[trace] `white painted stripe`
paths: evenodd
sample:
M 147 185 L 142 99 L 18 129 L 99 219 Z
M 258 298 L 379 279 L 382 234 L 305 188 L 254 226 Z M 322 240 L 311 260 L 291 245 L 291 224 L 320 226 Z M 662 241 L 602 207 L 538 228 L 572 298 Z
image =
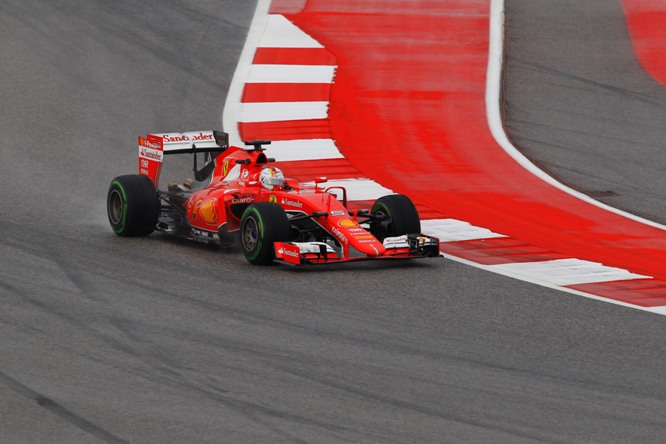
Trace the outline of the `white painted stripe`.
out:
M 266 155 L 274 158 L 278 161 L 289 161 L 312 160 L 339 158 L 343 157 L 332 139 L 301 139 L 297 140 L 275 141 L 267 147 Z
M 260 47 L 297 48 L 322 48 L 323 46 L 283 16 L 281 15 L 269 15 L 266 25 L 258 45 Z
M 388 189 L 369 179 L 365 178 L 352 178 L 346 179 L 331 180 L 320 185 L 321 188 L 327 188 L 335 186 L 341 186 L 347 188 L 347 200 L 374 200 L 382 196 L 390 194 L 395 194 L 392 190 Z M 314 186 L 314 182 L 303 183 L 304 186 Z
M 265 64 L 254 64 L 250 67 L 248 77 L 244 80 L 249 83 L 333 83 L 336 66 L 324 65 L 297 65 Z
M 432 219 L 428 220 L 421 220 L 422 231 L 426 234 L 440 238 L 440 242 L 448 242 L 495 238 L 507 236 L 501 234 L 495 233 L 487 229 L 471 225 L 470 223 L 454 219 Z
M 642 308 L 643 310 L 652 312 L 653 313 L 661 315 L 666 315 L 666 306 L 657 306 L 659 307 L 654 307 Z
M 238 118 L 240 115 L 242 94 L 245 82 L 249 75 L 256 49 L 260 43 L 264 30 L 267 28 L 269 19 L 268 13 L 271 0 L 258 0 L 255 11 L 248 34 L 231 82 L 223 110 L 222 118 L 224 131 L 229 134 L 229 144 L 235 146 L 243 146 L 243 142 L 240 137 L 238 125 Z
M 643 307 L 617 300 L 610 299 L 581 291 L 553 284 L 548 282 L 531 280 L 523 276 L 519 276 L 491 266 L 478 263 L 448 254 L 444 253 L 443 256 L 448 259 L 456 262 L 509 277 L 545 287 L 555 290 L 565 292 L 590 299 L 634 309 L 666 315 L 666 307 Z
M 662 230 L 666 230 L 665 226 L 618 209 L 602 203 L 559 182 L 536 166 L 515 147 L 506 135 L 501 116 L 501 109 L 502 105 L 500 93 L 503 61 L 504 23 L 504 0 L 491 0 L 491 20 L 489 56 L 487 72 L 486 97 L 486 109 L 489 126 L 496 141 L 515 161 L 532 174 L 552 186 L 574 197 L 605 210 L 627 218 Z
M 282 121 L 295 120 L 322 119 L 327 117 L 328 113 L 328 102 L 260 102 L 256 103 L 246 103 L 242 104 L 239 120 L 241 122 L 259 122 Z
M 560 260 L 492 265 L 488 267 L 492 270 L 501 270 L 505 273 L 514 275 L 520 278 L 526 278 L 532 281 L 538 281 L 560 286 L 621 280 L 650 278 L 647 276 L 635 274 L 623 269 L 605 266 L 599 263 L 576 259 L 558 259 Z

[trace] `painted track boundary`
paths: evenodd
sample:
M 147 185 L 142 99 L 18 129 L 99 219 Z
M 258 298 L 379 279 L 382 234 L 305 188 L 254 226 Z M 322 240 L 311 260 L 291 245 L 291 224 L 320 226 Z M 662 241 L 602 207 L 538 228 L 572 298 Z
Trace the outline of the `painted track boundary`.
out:
M 653 280 L 651 276 L 632 273 L 627 270 L 598 263 L 567 257 L 562 257 L 547 251 L 522 255 L 516 265 L 470 260 L 470 255 L 445 253 L 447 258 L 490 271 L 574 294 L 626 306 L 663 314 L 666 301 L 666 289 L 661 281 Z M 502 149 L 523 168 L 541 180 L 567 194 L 586 203 L 628 219 L 662 230 L 666 227 L 601 203 L 558 182 L 531 163 L 510 141 L 505 133 L 501 116 L 501 81 L 503 68 L 504 0 L 491 0 L 490 39 L 486 83 L 486 109 L 488 124 L 493 136 Z M 247 121 L 257 117 L 246 117 L 254 112 L 250 109 L 262 110 L 261 106 L 243 104 L 244 88 L 251 83 L 253 63 L 257 49 L 275 49 L 262 46 L 263 33 L 275 35 L 274 29 L 270 29 L 273 19 L 268 18 L 271 1 L 259 0 L 248 40 L 239 64 L 224 112 L 224 124 L 231 137 L 233 143 L 239 144 L 242 138 L 235 120 Z M 361 199 L 368 200 L 381 196 L 368 188 L 368 184 L 384 193 L 392 191 L 358 174 L 348 177 L 343 174 L 339 179 L 348 186 L 352 197 L 359 191 L 358 183 L 365 191 Z M 424 222 L 424 232 L 445 238 L 450 234 L 447 230 L 453 225 L 466 223 L 434 212 Z M 650 289 L 656 288 L 656 297 L 645 301 L 636 295 L 613 297 L 613 291 L 625 292 L 625 282 L 639 280 L 654 282 Z M 465 233 L 443 244 L 444 251 L 457 242 L 475 241 L 490 244 L 487 240 L 505 236 L 467 223 L 477 233 L 467 238 Z M 318 111 L 299 115 L 300 119 L 293 119 L 299 126 L 304 122 L 325 121 L 327 117 L 320 106 L 310 108 Z M 588 285 L 597 285 L 608 281 L 608 288 L 600 290 L 593 286 L 602 296 L 594 292 L 582 291 Z M 292 144 L 296 141 L 306 146 L 315 139 L 287 139 L 285 144 Z M 316 170 L 317 156 L 305 156 L 312 171 Z M 512 257 L 516 257 L 516 249 L 514 245 L 507 253 Z M 299 46 L 282 41 L 285 48 Z M 266 131 L 276 131 L 274 121 Z M 579 269 L 588 272 L 582 279 L 579 275 Z M 301 35 L 294 38 L 300 41 L 309 41 Z M 318 170 L 326 176 L 326 167 Z M 556 261 L 568 261 L 565 266 Z M 546 270 L 535 272 L 535 267 Z M 312 83 L 306 79 L 303 84 Z

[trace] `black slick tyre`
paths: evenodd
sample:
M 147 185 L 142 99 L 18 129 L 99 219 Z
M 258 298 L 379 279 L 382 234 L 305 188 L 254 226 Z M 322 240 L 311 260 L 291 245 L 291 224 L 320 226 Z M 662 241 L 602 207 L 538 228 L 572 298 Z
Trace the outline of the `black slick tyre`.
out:
M 382 241 L 387 237 L 399 236 L 406 234 L 416 234 L 420 233 L 421 229 L 420 219 L 417 211 L 412 201 L 406 195 L 387 195 L 376 200 L 371 209 L 371 214 L 380 216 L 380 220 L 370 223 L 370 231 L 378 240 Z
M 107 195 L 107 212 L 110 224 L 114 232 L 120 236 L 146 236 L 153 232 L 157 224 L 160 210 L 160 204 L 157 192 L 153 183 L 148 177 L 140 175 L 126 175 L 119 176 L 112 180 Z
M 274 242 L 285 242 L 290 240 L 290 226 L 288 218 L 283 208 L 277 204 L 269 202 L 259 202 L 251 205 L 245 210 L 241 219 L 240 235 L 241 247 L 246 258 L 253 265 L 265 265 L 272 264 L 275 258 Z

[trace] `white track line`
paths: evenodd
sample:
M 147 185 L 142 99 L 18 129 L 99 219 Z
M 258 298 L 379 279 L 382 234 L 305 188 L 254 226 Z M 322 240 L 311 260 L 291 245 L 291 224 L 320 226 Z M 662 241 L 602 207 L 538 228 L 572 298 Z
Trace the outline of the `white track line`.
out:
M 237 124 L 237 119 L 241 112 L 242 106 L 242 95 L 245 82 L 249 75 L 257 46 L 260 47 L 264 31 L 269 26 L 269 15 L 268 13 L 271 0 L 258 0 L 247 38 L 240 57 L 230 85 L 228 94 L 224 106 L 222 118 L 224 131 L 229 134 L 229 141 L 230 145 L 239 146 L 243 146 L 243 141 L 241 140 Z
M 471 225 L 470 223 L 454 219 L 431 219 L 421 221 L 422 228 L 425 233 L 439 238 L 441 242 L 450 242 L 507 237 L 504 235 L 495 233 L 487 229 Z
M 239 120 L 241 122 L 270 122 L 296 120 L 323 119 L 328 116 L 328 106 L 329 102 L 255 102 L 251 103 L 243 103 Z
M 327 188 L 337 186 L 344 187 L 347 191 L 347 196 L 348 200 L 374 200 L 382 196 L 395 193 L 393 191 L 380 185 L 372 180 L 365 178 L 351 178 L 349 179 L 342 179 L 330 180 L 325 183 L 321 184 L 321 188 Z M 314 186 L 314 182 L 306 182 L 303 186 Z
M 321 44 L 300 29 L 282 15 L 272 14 L 267 17 L 266 23 L 259 40 L 258 47 L 296 48 L 324 48 Z M 260 5 L 256 7 L 259 9 Z
M 336 66 L 326 65 L 305 65 L 253 64 L 250 69 L 246 83 L 332 83 L 334 78 L 335 70 Z
M 266 155 L 276 159 L 276 161 L 290 161 L 317 160 L 339 158 L 345 157 L 340 152 L 332 139 L 302 139 L 298 140 L 274 141 L 267 146 Z
M 647 276 L 635 274 L 623 269 L 605 266 L 599 263 L 577 259 L 561 259 L 545 261 L 522 263 L 513 263 L 488 266 L 492 269 L 500 269 L 533 281 L 540 281 L 559 286 L 604 282 L 651 278 Z

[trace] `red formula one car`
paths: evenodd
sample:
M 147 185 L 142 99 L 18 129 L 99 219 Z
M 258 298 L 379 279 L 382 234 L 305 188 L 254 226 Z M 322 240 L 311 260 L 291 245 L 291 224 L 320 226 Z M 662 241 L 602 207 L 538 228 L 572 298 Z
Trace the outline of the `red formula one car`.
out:
M 150 134 L 139 138 L 139 174 L 119 176 L 112 181 L 107 194 L 108 217 L 114 232 L 121 236 L 146 236 L 155 230 L 190 239 L 230 246 L 239 238 L 245 256 L 251 264 L 269 264 L 275 262 L 296 265 L 333 263 L 364 260 L 432 257 L 439 256 L 439 239 L 420 234 L 420 220 L 416 209 L 410 199 L 403 195 L 388 195 L 377 199 L 370 210 L 349 210 L 346 189 L 339 186 L 326 186 L 326 178 L 318 178 L 306 185 L 284 177 L 279 169 L 270 165 L 274 160 L 266 156 L 263 146 L 271 143 L 267 141 L 246 142 L 248 149 L 228 145 L 228 134 L 218 131 L 198 131 L 185 133 Z M 193 153 L 194 163 L 194 180 L 187 179 L 181 184 L 169 184 L 167 191 L 159 190 L 159 181 L 164 155 Z M 196 166 L 201 157 L 202 167 Z

